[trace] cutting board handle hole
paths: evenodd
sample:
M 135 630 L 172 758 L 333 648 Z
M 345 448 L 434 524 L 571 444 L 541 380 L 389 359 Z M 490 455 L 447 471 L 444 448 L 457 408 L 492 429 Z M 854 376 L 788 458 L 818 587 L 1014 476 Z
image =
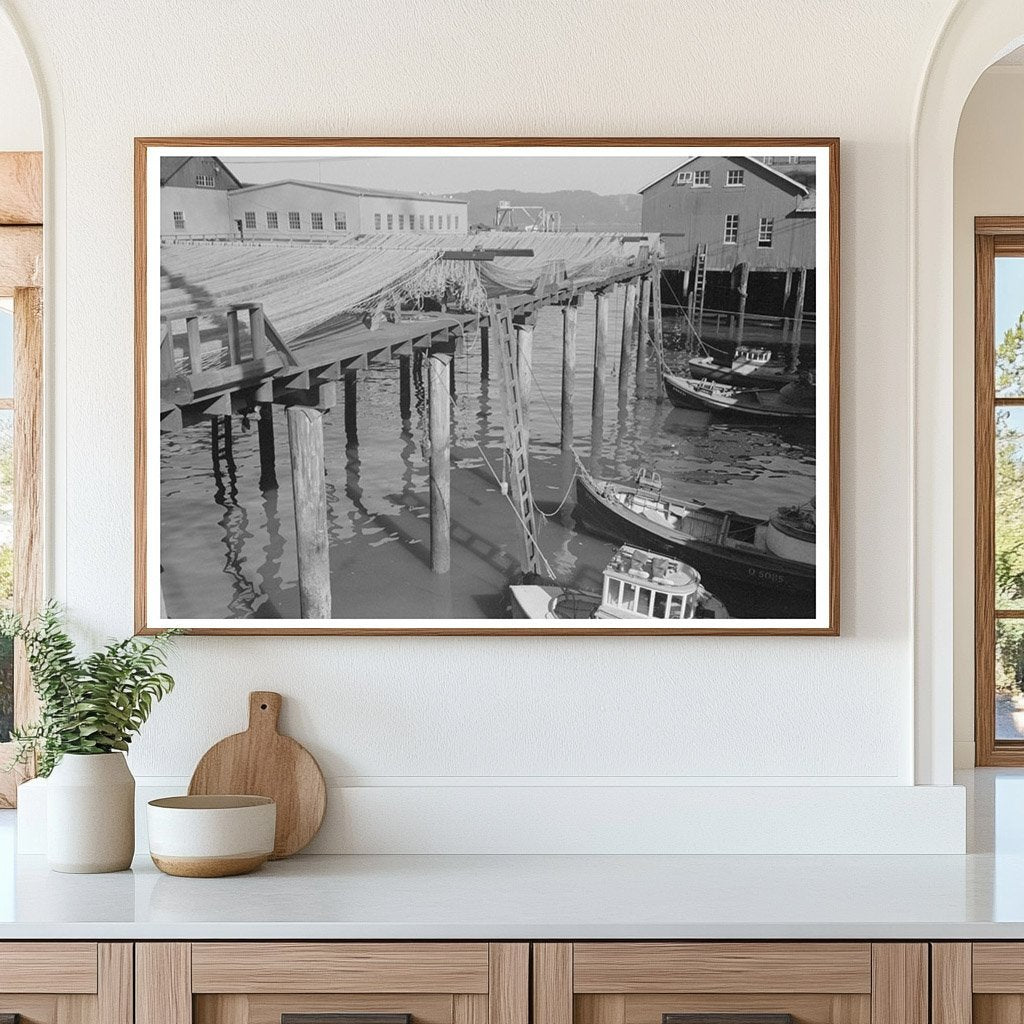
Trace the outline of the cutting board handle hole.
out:
M 261 710 L 267 710 L 268 706 L 266 703 L 264 703 L 260 705 Z

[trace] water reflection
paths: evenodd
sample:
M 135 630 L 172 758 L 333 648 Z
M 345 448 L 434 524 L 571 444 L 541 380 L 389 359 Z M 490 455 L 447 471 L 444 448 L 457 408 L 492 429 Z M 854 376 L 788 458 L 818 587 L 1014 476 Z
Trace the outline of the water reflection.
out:
M 477 618 L 505 615 L 505 586 L 519 565 L 521 543 L 516 518 L 494 475 L 502 477 L 504 413 L 497 365 L 486 366 L 479 337 L 469 335 L 465 353 L 453 361 L 456 382 L 452 437 L 452 571 L 445 577 L 429 571 L 427 396 L 423 353 L 362 370 L 345 379 L 342 400 L 325 418 L 325 453 L 335 615 L 346 618 Z M 168 614 L 174 617 L 298 617 L 293 514 L 285 414 L 275 412 L 277 490 L 260 487 L 259 431 L 202 424 L 162 440 L 161 503 L 163 581 Z M 580 303 L 574 401 L 574 446 L 597 476 L 627 480 L 643 465 L 661 473 L 666 493 L 694 498 L 744 514 L 766 516 L 779 506 L 804 502 L 815 494 L 814 425 L 763 426 L 732 423 L 656 400 L 656 368 L 650 358 L 639 386 L 633 368 L 621 402 L 617 385 L 621 296 L 609 303 L 609 351 L 617 356 L 606 363 L 603 403 L 591 410 L 596 305 L 590 296 Z M 559 574 L 581 586 L 595 587 L 615 545 L 577 531 L 573 518 L 573 455 L 560 452 L 561 310 L 542 309 L 533 335 L 534 375 L 530 408 L 531 470 L 536 506 L 549 516 L 538 516 L 540 547 Z M 669 364 L 682 365 L 683 353 L 668 353 Z

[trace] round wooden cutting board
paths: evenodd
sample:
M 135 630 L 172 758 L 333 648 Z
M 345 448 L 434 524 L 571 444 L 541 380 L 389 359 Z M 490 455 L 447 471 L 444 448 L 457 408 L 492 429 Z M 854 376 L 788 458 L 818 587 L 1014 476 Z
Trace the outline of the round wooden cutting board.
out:
M 273 692 L 251 692 L 249 700 L 249 724 L 247 730 L 227 737 L 216 744 L 201 758 L 193 774 L 188 791 L 189 795 L 237 794 L 265 796 L 274 799 L 277 805 L 275 844 L 271 859 L 281 859 L 301 851 L 315 836 L 322 823 L 326 806 L 326 789 L 322 772 L 312 755 L 296 741 L 277 732 L 282 696 Z

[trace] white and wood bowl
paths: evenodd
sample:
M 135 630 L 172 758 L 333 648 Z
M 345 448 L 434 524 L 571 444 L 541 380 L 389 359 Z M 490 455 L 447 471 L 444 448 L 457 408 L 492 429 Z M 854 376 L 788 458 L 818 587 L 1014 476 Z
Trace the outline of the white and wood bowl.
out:
M 150 801 L 147 810 L 150 850 L 153 863 L 166 874 L 187 877 L 223 877 L 247 873 L 260 867 L 272 855 L 275 840 L 276 803 L 268 797 L 245 795 L 197 795 L 163 798 Z

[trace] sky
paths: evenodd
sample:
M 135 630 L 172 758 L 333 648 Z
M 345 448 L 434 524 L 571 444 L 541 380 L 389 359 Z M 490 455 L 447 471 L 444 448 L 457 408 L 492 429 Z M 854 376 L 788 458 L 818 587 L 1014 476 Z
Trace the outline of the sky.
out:
M 527 157 L 489 155 L 369 157 L 292 158 L 288 159 L 232 157 L 224 162 L 243 182 L 256 183 L 292 178 L 440 195 L 477 189 L 498 189 L 545 192 L 569 189 L 583 189 L 606 195 L 634 193 L 681 164 L 688 155 L 682 151 L 668 156 L 631 156 L 627 155 Z
M 1014 326 L 1024 308 L 1024 258 L 1016 257 L 1000 257 L 996 259 L 995 288 L 995 326 L 996 344 L 1002 339 L 1006 331 Z

